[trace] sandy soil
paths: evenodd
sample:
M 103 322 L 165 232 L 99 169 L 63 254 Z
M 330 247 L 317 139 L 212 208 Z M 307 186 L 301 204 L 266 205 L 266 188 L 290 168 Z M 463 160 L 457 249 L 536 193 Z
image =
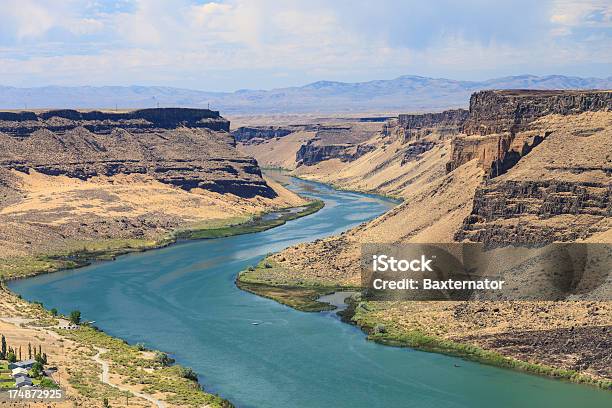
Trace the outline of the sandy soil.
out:
M 274 181 L 269 180 L 279 197 L 272 199 L 257 196 L 247 199 L 230 194 L 221 194 L 200 189 L 186 191 L 158 181 L 147 175 L 119 175 L 112 177 L 96 177 L 87 181 L 61 176 L 49 176 L 32 171 L 28 174 L 12 170 L 12 177 L 19 186 L 20 197 L 0 203 L 0 223 L 5 226 L 0 232 L 0 258 L 59 251 L 67 240 L 129 238 L 154 238 L 180 227 L 211 222 L 245 219 L 255 214 L 279 208 L 302 205 L 304 201 L 298 196 Z

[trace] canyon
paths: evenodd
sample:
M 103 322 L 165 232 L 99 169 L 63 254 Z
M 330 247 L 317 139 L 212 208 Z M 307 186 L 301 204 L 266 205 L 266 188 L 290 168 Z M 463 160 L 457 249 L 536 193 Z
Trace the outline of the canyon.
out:
M 274 296 L 273 288 L 293 288 L 295 294 L 314 301 L 307 291 L 322 287 L 354 287 L 360 285 L 360 248 L 363 243 L 415 243 L 475 242 L 492 250 L 510 245 L 542 246 L 552 242 L 581 242 L 610 243 L 612 227 L 611 181 L 612 121 L 611 91 L 553 91 L 514 90 L 510 91 L 480 91 L 471 96 L 469 110 L 454 110 L 425 114 L 402 114 L 379 125 L 371 138 L 357 141 L 350 149 L 362 149 L 364 154 L 351 157 L 344 154 L 350 148 L 304 163 L 299 153 L 310 142 L 293 140 L 290 148 L 281 146 L 293 133 L 251 147 L 244 141 L 237 146 L 255 156 L 264 167 L 267 162 L 266 150 L 285 153 L 283 160 L 294 175 L 331 184 L 340 188 L 387 195 L 401 199 L 402 203 L 382 216 L 337 236 L 295 246 L 268 257 L 266 262 L 273 267 L 246 272 L 242 278 L 252 290 Z M 463 347 L 449 344 L 469 345 L 514 360 L 514 365 L 543 364 L 553 370 L 567 370 L 590 381 L 608 384 L 611 378 L 609 346 L 610 312 L 608 304 L 586 296 L 567 301 L 429 302 L 375 302 L 356 299 L 351 321 L 366 330 L 372 339 L 386 343 L 428 348 L 433 344 L 447 344 L 439 349 L 453 354 Z M 597 292 L 605 297 L 610 293 L 609 281 Z M 568 329 L 573 333 L 571 348 L 566 348 Z M 374 332 L 376 324 L 386 328 L 384 332 Z M 346 118 L 348 124 L 359 123 Z
M 0 222 L 7 227 L 0 231 L 3 264 L 10 264 L 9 258 L 70 251 L 90 245 L 98 246 L 115 239 L 153 241 L 180 228 L 196 228 L 243 222 L 261 213 L 302 204 L 302 200 L 273 181 L 264 178 L 255 159 L 236 151 L 234 138 L 228 133 L 230 123 L 217 112 L 205 109 L 160 108 L 131 111 L 110 112 L 66 110 L 27 112 L 0 112 L 0 142 L 3 148 L 0 154 Z
M 0 224 L 0 275 L 5 279 L 78 266 L 88 259 L 112 259 L 119 254 L 163 246 L 175 241 L 179 232 L 234 228 L 272 211 L 304 206 L 309 202 L 262 172 L 261 168 L 281 168 L 300 178 L 324 182 L 338 188 L 383 195 L 396 199 L 399 204 L 381 215 L 337 235 L 291 246 L 242 271 L 235 282 L 239 287 L 306 311 L 329 310 L 330 306 L 317 300 L 320 295 L 344 289 L 356 291 L 361 285 L 360 254 L 363 243 L 479 243 L 495 251 L 510 244 L 539 246 L 554 242 L 611 243 L 612 121 L 610 91 L 512 91 L 479 91 L 471 96 L 469 109 L 452 109 L 439 112 L 372 116 L 336 116 L 242 121 L 235 128 L 215 110 L 164 108 L 127 111 L 90 111 L 72 110 L 0 112 Z M 413 347 L 609 388 L 612 380 L 610 369 L 610 305 L 586 294 L 566 301 L 371 301 L 354 294 L 342 319 L 362 327 L 370 339 L 385 344 Z M 51 319 L 45 310 L 4 291 L 0 311 L 26 318 Z M 160 372 L 150 354 L 136 351 L 117 340 L 112 347 L 129 353 L 136 365 L 143 357 L 157 379 L 176 381 L 177 372 Z M 101 333 L 89 339 L 74 339 L 79 349 L 110 341 Z M 365 219 L 358 209 L 344 208 L 346 219 Z M 198 392 L 193 398 L 226 404 L 211 395 Z M 611 292 L 607 281 L 597 292 L 605 297 Z M 117 381 L 132 381 L 126 371 L 122 375 Z M 78 358 L 70 349 L 62 353 Z

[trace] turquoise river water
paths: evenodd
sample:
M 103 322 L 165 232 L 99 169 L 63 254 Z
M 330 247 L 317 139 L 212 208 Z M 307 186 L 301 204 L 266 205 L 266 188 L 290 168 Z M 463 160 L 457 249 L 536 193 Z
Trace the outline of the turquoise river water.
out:
M 232 401 L 237 407 L 419 407 L 497 407 L 612 407 L 612 393 L 596 389 L 483 365 L 437 354 L 384 346 L 369 342 L 358 328 L 342 323 L 333 312 L 303 313 L 238 289 L 233 282 L 237 273 L 260 260 L 266 253 L 278 251 L 291 245 L 339 233 L 388 210 L 394 204 L 377 197 L 334 190 L 324 185 L 292 179 L 290 187 L 302 195 L 325 200 L 326 206 L 317 213 L 264 232 L 219 239 L 184 242 L 159 250 L 123 256 L 112 262 L 99 263 L 77 270 L 65 271 L 12 282 L 10 288 L 28 300 L 39 301 L 66 314 L 76 309 L 106 332 L 132 343 L 144 342 L 148 347 L 169 352 L 179 363 L 200 372 L 200 381 L 206 389 Z

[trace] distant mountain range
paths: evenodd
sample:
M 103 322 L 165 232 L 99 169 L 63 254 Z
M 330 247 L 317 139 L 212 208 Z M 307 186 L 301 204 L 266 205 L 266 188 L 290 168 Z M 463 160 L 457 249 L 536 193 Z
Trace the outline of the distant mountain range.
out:
M 302 86 L 265 90 L 240 90 L 233 92 L 211 92 L 159 86 L 109 86 L 95 87 L 87 86 L 71 87 L 53 86 L 30 88 L 0 87 L 0 109 L 82 108 L 87 109 L 139 108 L 162 106 L 187 107 L 206 107 L 210 104 L 211 109 L 220 110 L 223 115 L 241 114 L 324 113 L 399 112 L 409 112 L 428 111 L 467 106 L 470 94 L 482 89 L 612 89 L 612 78 L 585 78 L 556 75 L 544 76 L 523 75 L 498 78 L 482 81 L 462 81 L 406 75 L 394 79 L 352 83 L 321 81 Z

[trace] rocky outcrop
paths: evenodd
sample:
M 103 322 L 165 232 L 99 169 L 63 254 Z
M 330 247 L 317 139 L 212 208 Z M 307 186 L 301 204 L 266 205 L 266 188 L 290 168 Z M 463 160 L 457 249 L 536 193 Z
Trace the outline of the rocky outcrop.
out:
M 310 140 L 308 144 L 302 145 L 296 154 L 296 162 L 300 165 L 310 166 L 323 161 L 336 158 L 344 162 L 352 161 L 375 149 L 375 146 L 365 144 L 356 146 L 348 145 L 319 145 Z
M 304 126 L 289 126 L 285 127 L 279 126 L 245 126 L 236 129 L 231 132 L 237 142 L 247 144 L 257 144 L 269 139 L 280 138 L 299 130 L 303 130 Z
M 486 185 L 476 191 L 472 213 L 465 219 L 463 227 L 455 236 L 456 241 L 466 240 L 485 243 L 490 246 L 507 245 L 537 245 L 560 241 L 564 242 L 587 238 L 595 233 L 604 231 L 603 226 L 597 227 L 595 222 L 607 217 L 612 217 L 612 185 L 593 182 L 584 182 L 580 183 L 548 180 L 544 181 L 532 181 L 509 181 Z M 572 215 L 556 222 L 554 216 Z
M 490 178 L 504 173 L 542 141 L 548 134 L 545 128 L 538 134 L 529 133 L 532 123 L 539 118 L 549 115 L 570 115 L 590 111 L 612 111 L 612 91 L 551 91 L 529 90 L 511 90 L 509 91 L 485 91 L 474 93 L 470 99 L 469 114 L 462 127 L 462 134 L 454 139 L 452 145 L 451 158 L 447 165 L 448 172 L 475 158 Z
M 492 168 L 482 186 L 476 191 L 471 212 L 456 235 L 455 239 L 482 242 L 491 246 L 512 244 L 523 245 L 539 245 L 557 241 L 564 242 L 585 239 L 608 230 L 612 227 L 612 193 L 610 155 L 612 148 L 612 112 L 586 112 L 573 115 L 549 115 L 534 121 L 517 133 L 502 160 L 494 161 L 500 168 Z M 494 134 L 473 140 L 482 153 L 484 142 L 496 139 Z
M 264 181 L 256 161 L 236 151 L 234 138 L 228 132 L 230 123 L 213 110 L 166 108 L 142 110 L 122 113 L 82 112 L 70 110 L 42 112 L 0 113 L 0 167 L 25 172 L 32 170 L 48 175 L 64 175 L 84 180 L 97 176 L 112 176 L 118 174 L 147 174 L 166 184 L 171 184 L 186 190 L 200 188 L 220 193 L 231 193 L 244 198 L 257 196 L 275 197 L 276 193 Z
M 458 133 L 468 116 L 468 111 L 464 109 L 455 109 L 436 113 L 416 114 L 400 114 L 398 118 L 398 126 L 404 130 L 404 140 L 407 141 L 420 139 L 436 131 L 445 136 Z
M 298 166 L 304 165 L 310 166 L 323 161 L 333 159 L 338 159 L 343 162 L 347 162 L 355 160 L 367 153 L 377 148 L 367 142 L 383 129 L 383 124 L 377 126 L 374 121 L 372 126 L 366 127 L 355 123 L 348 125 L 331 125 L 329 126 L 317 125 L 315 137 L 300 147 L 296 154 L 296 162 Z
M 199 128 L 204 128 L 216 131 L 229 131 L 229 121 L 220 116 L 218 111 L 213 111 L 205 109 L 171 108 L 153 108 L 123 112 L 107 112 L 93 111 L 85 112 L 74 110 L 52 110 L 39 113 L 31 112 L 0 112 L 0 132 L 15 136 L 26 137 L 39 129 L 46 129 L 53 132 L 62 133 L 78 127 L 84 128 L 94 133 L 109 133 L 114 129 L 124 129 L 133 132 L 146 132 L 158 129 L 172 129 L 180 127 Z
M 465 135 L 485 135 L 509 132 L 514 134 L 524 129 L 524 127 L 536 119 L 547 115 L 556 114 L 565 115 L 576 114 L 588 111 L 607 111 L 612 110 L 612 91 L 571 91 L 527 90 L 507 90 L 503 91 L 483 91 L 474 93 L 470 99 L 469 115 L 463 127 Z
M 402 156 L 401 165 L 414 161 L 419 160 L 423 154 L 453 136 L 457 135 L 460 131 L 468 115 L 468 111 L 463 109 L 455 109 L 436 113 L 414 114 L 400 114 L 397 118 L 389 119 L 383 128 L 381 133 L 388 142 L 397 141 L 402 145 L 400 149 Z
M 434 141 L 419 140 L 412 143 L 407 146 L 404 152 L 404 157 L 402 158 L 401 165 L 403 165 L 409 162 L 418 160 L 421 158 L 422 154 L 432 149 L 436 144 Z

